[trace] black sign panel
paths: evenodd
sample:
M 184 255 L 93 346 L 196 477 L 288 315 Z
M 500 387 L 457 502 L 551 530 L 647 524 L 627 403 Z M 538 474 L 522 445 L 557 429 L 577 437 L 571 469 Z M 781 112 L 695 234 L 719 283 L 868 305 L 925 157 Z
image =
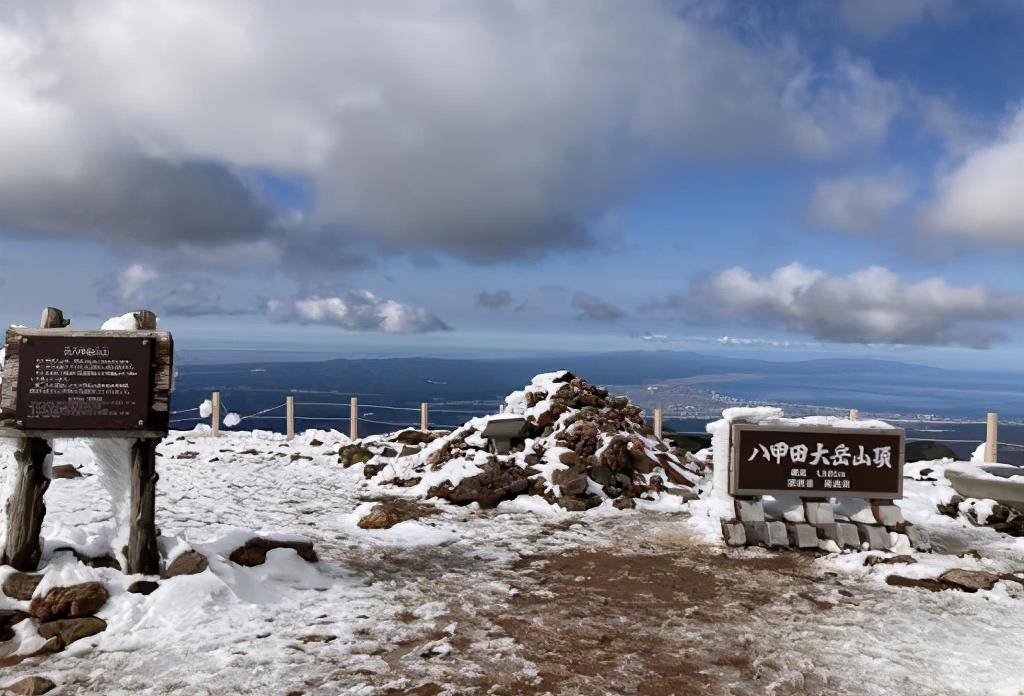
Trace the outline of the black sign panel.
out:
M 20 428 L 47 430 L 137 430 L 145 426 L 150 404 L 153 339 L 133 337 L 90 337 L 55 335 L 22 337 L 19 347 L 20 361 L 15 415 Z
M 905 435 L 903 429 L 855 429 L 763 426 L 736 423 L 732 429 L 732 452 L 730 472 L 730 494 L 740 496 L 784 493 L 809 498 L 833 497 L 902 498 L 903 459 Z

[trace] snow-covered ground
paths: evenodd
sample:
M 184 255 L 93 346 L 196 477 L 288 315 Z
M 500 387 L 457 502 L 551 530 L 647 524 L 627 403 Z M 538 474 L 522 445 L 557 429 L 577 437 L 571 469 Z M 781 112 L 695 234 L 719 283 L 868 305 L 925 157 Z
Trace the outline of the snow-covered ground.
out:
M 902 505 L 909 520 L 927 529 L 938 549 L 934 554 L 913 553 L 918 563 L 864 567 L 866 552 L 820 556 L 753 549 L 727 550 L 709 539 L 706 523 L 679 502 L 620 512 L 608 505 L 573 514 L 527 495 L 488 511 L 433 502 L 442 513 L 402 523 L 388 530 L 362 530 L 355 524 L 383 491 L 363 478 L 362 465 L 340 468 L 336 451 L 349 440 L 337 432 L 308 432 L 289 442 L 269 433 L 228 433 L 217 439 L 203 432 L 173 432 L 160 448 L 157 521 L 164 536 L 181 540 L 211 557 L 207 572 L 165 580 L 149 597 L 115 590 L 98 615 L 110 624 L 105 632 L 76 642 L 63 652 L 6 669 L 0 686 L 32 673 L 46 675 L 58 684 L 57 693 L 135 694 L 636 693 L 852 693 L 1019 694 L 1024 683 L 1024 654 L 1015 648 L 1024 625 L 1024 596 L 1012 581 L 975 594 L 886 586 L 887 574 L 932 578 L 951 566 L 1008 572 L 1024 570 L 1024 542 L 938 514 L 934 505 L 952 495 L 941 476 L 942 463 L 910 465 L 907 474 L 939 481 L 907 480 Z M 87 568 L 59 547 L 93 550 L 113 533 L 113 514 L 91 450 L 81 441 L 56 442 L 55 464 L 74 464 L 85 477 L 54 480 L 46 495 L 47 584 L 101 579 L 116 589 L 132 582 L 116 570 Z M 309 565 L 290 550 L 271 551 L 266 564 L 249 569 L 227 562 L 223 555 L 254 532 L 304 536 L 314 542 L 321 561 Z M 26 651 L 34 636 L 18 635 Z M 7 608 L 25 605 L 1 598 Z

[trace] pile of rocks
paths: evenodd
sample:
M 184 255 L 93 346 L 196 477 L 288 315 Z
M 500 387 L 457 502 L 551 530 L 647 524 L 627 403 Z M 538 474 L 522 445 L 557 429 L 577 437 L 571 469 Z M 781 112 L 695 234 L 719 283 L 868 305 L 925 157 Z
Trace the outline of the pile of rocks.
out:
M 758 498 L 735 500 L 736 518 L 722 521 L 722 533 L 728 546 L 761 546 L 769 548 L 791 548 L 803 550 L 816 550 L 834 545 L 840 549 L 859 550 L 866 547 L 877 550 L 890 550 L 894 546 L 892 533 L 903 534 L 914 548 L 921 551 L 929 551 L 932 547 L 925 531 L 905 521 L 899 507 L 890 501 L 875 501 L 855 519 L 837 517 L 831 501 L 803 500 L 802 505 L 802 520 L 771 519 L 766 515 L 762 501 Z
M 695 487 L 700 478 L 699 468 L 665 442 L 655 439 L 648 431 L 641 409 L 624 397 L 611 397 L 605 388 L 595 386 L 567 371 L 538 375 L 526 388 L 507 396 L 501 417 L 522 416 L 524 423 L 520 437 L 513 439 L 509 454 L 497 454 L 482 433 L 492 417 L 476 418 L 450 433 L 416 433 L 420 440 L 412 443 L 413 431 L 400 432 L 393 443 L 356 444 L 342 449 L 340 455 L 343 465 L 363 458 L 366 475 L 383 486 L 418 487 L 418 493 L 460 504 L 476 503 L 485 508 L 524 494 L 537 495 L 570 511 L 587 510 L 611 498 L 617 508 L 631 508 L 639 498 L 653 500 L 666 493 L 695 499 Z M 391 458 L 381 448 L 394 450 Z
M 939 512 L 953 518 L 962 517 L 975 526 L 986 526 L 1002 533 L 1017 537 L 1024 537 L 1024 511 L 1002 504 L 954 495 L 948 503 L 937 506 Z

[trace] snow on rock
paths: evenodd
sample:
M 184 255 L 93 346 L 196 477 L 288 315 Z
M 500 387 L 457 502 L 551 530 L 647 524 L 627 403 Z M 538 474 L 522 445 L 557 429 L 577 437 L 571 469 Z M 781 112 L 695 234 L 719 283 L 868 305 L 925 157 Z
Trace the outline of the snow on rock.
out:
M 101 330 L 120 331 L 135 331 L 138 327 L 134 312 L 130 312 L 123 315 L 107 319 L 100 327 Z
M 375 442 L 366 441 L 342 451 L 342 464 L 361 463 L 375 486 L 391 494 L 444 499 L 459 505 L 475 503 L 490 508 L 523 495 L 533 495 L 571 511 L 589 510 L 611 499 L 619 507 L 632 507 L 642 500 L 654 503 L 665 493 L 691 497 L 700 475 L 673 453 L 668 445 L 648 435 L 641 409 L 631 404 L 627 397 L 609 397 L 607 390 L 589 383 L 565 370 L 537 375 L 524 389 L 513 392 L 505 400 L 502 414 L 472 419 L 452 432 L 428 438 L 398 452 L 386 438 Z M 491 420 L 520 416 L 526 420 L 522 438 L 508 455 L 493 455 L 482 433 Z M 402 431 L 391 438 L 398 443 L 411 431 Z

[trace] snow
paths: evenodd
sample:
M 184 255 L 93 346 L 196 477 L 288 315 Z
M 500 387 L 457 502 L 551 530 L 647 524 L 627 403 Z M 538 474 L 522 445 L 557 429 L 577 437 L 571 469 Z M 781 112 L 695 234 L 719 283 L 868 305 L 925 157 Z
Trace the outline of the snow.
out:
M 119 331 L 135 331 L 139 327 L 133 312 L 130 312 L 123 315 L 107 319 L 100 327 L 101 330 Z
M 609 501 L 584 513 L 571 513 L 536 496 L 521 495 L 488 511 L 430 500 L 439 514 L 406 521 L 386 530 L 362 530 L 356 523 L 384 495 L 422 496 L 430 486 L 478 473 L 482 461 L 451 460 L 410 488 L 381 485 L 413 460 L 442 446 L 435 440 L 418 455 L 391 460 L 376 478 L 366 480 L 362 465 L 340 468 L 336 454 L 350 439 L 336 431 L 306 431 L 291 441 L 267 431 L 234 431 L 212 438 L 208 426 L 174 432 L 159 446 L 157 518 L 166 559 L 193 548 L 210 558 L 206 572 L 166 580 L 148 597 L 126 592 L 137 576 L 83 565 L 65 547 L 93 556 L 118 552 L 125 534 L 126 441 L 58 441 L 54 463 L 76 465 L 83 478 L 54 480 L 46 494 L 43 580 L 36 594 L 61 584 L 102 581 L 112 595 L 99 614 L 109 629 L 54 656 L 8 668 L 4 684 L 30 674 L 46 673 L 69 693 L 247 693 L 374 694 L 437 683 L 452 693 L 472 692 L 466 679 L 535 678 L 542 666 L 493 617 L 515 617 L 515 599 L 532 581 L 520 565 L 530 558 L 556 559 L 578 551 L 662 555 L 715 576 L 717 593 L 700 612 L 737 606 L 729 622 L 710 629 L 728 652 L 744 646 L 766 676 L 762 683 L 736 686 L 736 691 L 802 692 L 788 681 L 819 673 L 834 693 L 1018 693 L 1024 653 L 1005 649 L 1024 621 L 1024 596 L 1014 583 L 1002 582 L 993 591 L 974 594 L 895 588 L 884 583 L 889 573 L 928 579 L 954 567 L 1003 573 L 1024 570 L 1024 541 L 937 512 L 955 493 L 943 473 L 971 465 L 948 461 L 908 463 L 901 507 L 907 520 L 929 532 L 937 552 L 918 553 L 899 535 L 895 552 L 913 557 L 916 563 L 863 566 L 871 551 L 825 553 L 820 558 L 754 549 L 724 550 L 715 514 L 719 496 L 717 466 L 699 485 L 704 497 L 687 505 L 675 494 L 637 500 L 635 510 L 617 511 Z M 266 564 L 246 569 L 228 561 L 229 552 L 254 535 L 314 542 L 321 561 L 310 565 L 289 548 L 269 551 Z M 772 600 L 765 607 L 737 604 L 731 592 L 737 583 L 760 582 L 741 564 L 799 557 L 806 561 L 798 572 L 781 573 L 759 588 Z M 729 410 L 710 430 L 714 445 L 700 456 L 719 458 L 731 421 L 781 419 L 775 410 Z M 30 653 L 44 642 L 29 622 L 22 622 L 1 653 Z M 696 630 L 704 619 L 678 615 L 653 628 L 674 639 Z M 803 600 L 788 584 L 805 580 L 831 609 L 795 609 Z M 780 497 L 765 504 L 790 520 L 801 514 L 794 500 Z M 864 502 L 845 499 L 836 511 L 855 520 L 866 514 Z M 545 476 L 563 466 L 554 447 L 536 467 Z M 968 501 L 975 515 L 986 517 L 993 501 Z M 534 379 L 549 394 L 560 372 Z M 525 396 L 506 399 L 506 414 L 525 407 Z M 0 608 L 27 608 L 27 603 L 0 597 Z M 715 559 L 727 557 L 736 564 L 714 571 Z M 9 445 L 2 444 L 0 461 L 12 461 Z M 600 609 L 615 621 L 613 604 Z M 684 578 L 673 592 L 688 593 Z

